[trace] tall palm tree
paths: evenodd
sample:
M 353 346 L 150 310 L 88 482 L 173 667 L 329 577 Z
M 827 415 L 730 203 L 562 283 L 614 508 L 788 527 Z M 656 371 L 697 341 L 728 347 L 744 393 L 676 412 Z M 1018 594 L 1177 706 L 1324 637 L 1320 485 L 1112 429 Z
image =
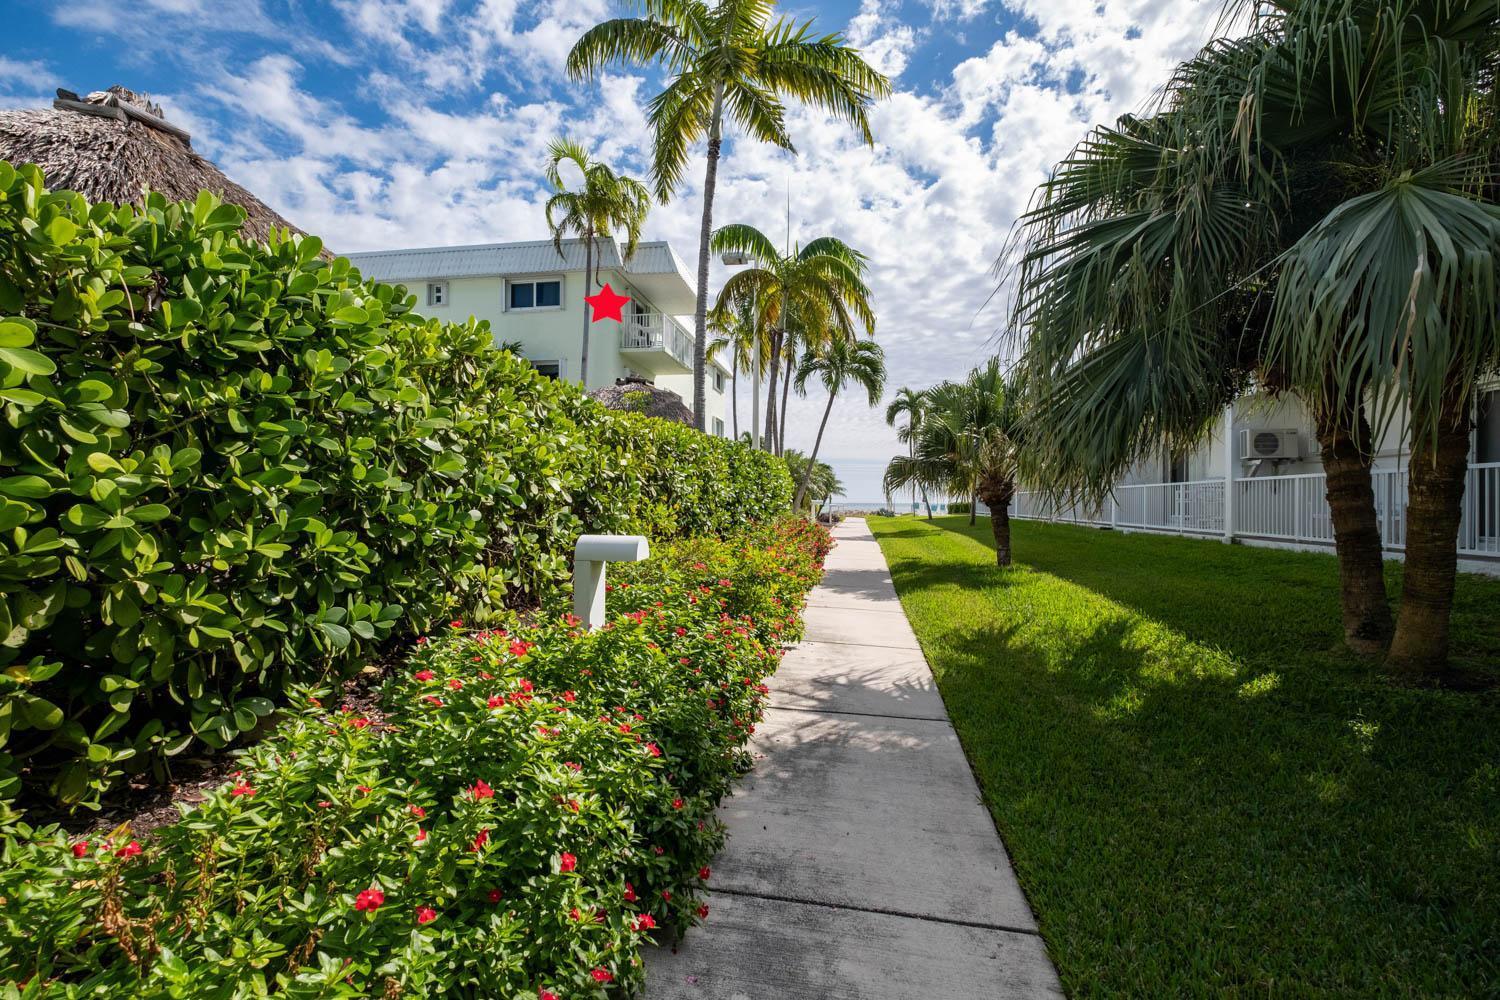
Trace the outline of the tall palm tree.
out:
M 998 567 L 1012 565 L 1010 505 L 1015 496 L 1022 455 L 1022 390 L 1016 375 L 1008 376 L 997 357 L 972 371 L 963 382 L 943 382 L 927 391 L 927 412 L 918 430 L 915 447 L 911 455 L 894 457 L 887 466 L 883 487 L 888 493 L 913 485 L 982 501 L 989 508 Z
M 666 88 L 649 103 L 648 120 L 654 134 L 652 178 L 658 197 L 665 201 L 682 185 L 691 146 L 706 137 L 707 157 L 698 261 L 694 359 L 694 411 L 699 430 L 705 427 L 705 368 L 710 240 L 717 174 L 726 119 L 750 138 L 796 152 L 785 126 L 784 96 L 830 113 L 853 127 L 867 144 L 874 145 L 867 114 L 873 102 L 890 94 L 890 83 L 837 34 L 814 35 L 811 24 L 773 17 L 776 0 L 637 0 L 642 17 L 612 19 L 587 30 L 570 52 L 566 66 L 573 80 L 591 80 L 607 65 L 660 66 L 672 77 Z
M 546 205 L 546 221 L 560 256 L 565 235 L 575 233 L 583 239 L 586 248 L 585 295 L 593 294 L 597 240 L 612 239 L 615 229 L 624 230 L 625 242 L 620 254 L 625 262 L 634 256 L 650 206 L 650 192 L 643 184 L 629 177 L 616 174 L 607 164 L 594 160 L 578 142 L 560 138 L 550 144 L 546 180 L 554 191 Z M 580 381 L 586 388 L 591 320 L 588 309 L 584 308 L 580 373 Z M 561 169 L 565 163 L 572 164 L 582 174 L 582 185 L 576 190 L 568 189 Z
M 815 377 L 829 394 L 819 426 L 810 460 L 816 463 L 826 425 L 836 397 L 847 387 L 864 388 L 871 407 L 877 405 L 883 393 L 886 373 L 883 350 L 873 341 L 839 337 L 832 340 L 823 351 L 808 351 L 796 371 L 795 380 L 800 391 Z M 809 484 L 805 477 L 799 485 L 793 509 L 799 509 Z
M 857 335 L 856 324 L 872 335 L 875 323 L 870 291 L 863 278 L 868 265 L 866 256 L 835 237 L 824 236 L 784 254 L 768 236 L 750 225 L 730 224 L 714 233 L 711 244 L 714 252 L 739 252 L 754 258 L 756 265 L 733 274 L 720 291 L 715 308 L 723 311 L 751 301 L 758 304 L 767 331 L 769 350 L 763 354 L 769 365 L 764 435 L 778 452 L 784 449 L 784 421 L 778 421 L 777 384 L 789 350 L 820 347 L 836 336 L 851 339 Z M 786 397 L 791 380 L 789 363 L 781 394 Z M 779 412 L 785 414 L 784 400 Z
M 733 417 L 733 438 L 739 439 L 738 420 L 737 389 L 739 374 L 743 372 L 759 377 L 765 374 L 768 345 L 764 333 L 764 325 L 753 313 L 754 302 L 733 303 L 729 309 L 714 308 L 709 314 L 709 329 L 714 334 L 707 355 L 711 359 L 721 352 L 729 352 L 731 373 L 731 406 Z M 761 371 L 755 373 L 754 368 L 757 358 L 756 339 L 761 340 L 759 358 Z
M 926 393 L 903 386 L 895 394 L 885 413 L 885 418 L 888 426 L 895 426 L 898 419 L 904 415 L 906 419 L 905 425 L 898 430 L 898 439 L 908 444 L 910 457 L 914 457 L 916 440 L 928 406 Z M 920 492 L 929 521 L 933 516 L 925 485 L 919 482 L 914 485 Z

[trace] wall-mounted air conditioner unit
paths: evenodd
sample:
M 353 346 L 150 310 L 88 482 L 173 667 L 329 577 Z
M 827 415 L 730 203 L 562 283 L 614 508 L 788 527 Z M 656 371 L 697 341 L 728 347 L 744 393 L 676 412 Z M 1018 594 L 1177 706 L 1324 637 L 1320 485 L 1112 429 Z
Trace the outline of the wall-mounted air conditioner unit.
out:
M 1298 432 L 1294 430 L 1265 430 L 1243 429 L 1240 432 L 1240 457 L 1242 461 L 1285 460 L 1296 460 L 1300 457 Z

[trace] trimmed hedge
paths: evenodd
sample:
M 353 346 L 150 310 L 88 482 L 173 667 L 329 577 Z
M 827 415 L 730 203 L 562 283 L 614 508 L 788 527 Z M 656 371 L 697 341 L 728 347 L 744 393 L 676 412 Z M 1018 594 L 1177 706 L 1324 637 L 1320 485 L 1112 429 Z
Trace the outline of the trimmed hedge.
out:
M 383 718 L 310 701 L 243 757 L 243 771 L 178 823 L 142 845 L 120 830 L 106 838 L 70 838 L 55 827 L 19 830 L 0 854 L 0 979 L 30 984 L 26 997 L 436 996 L 597 998 L 634 995 L 644 981 L 640 946 L 655 933 L 675 934 L 708 915 L 701 898 L 724 835 L 714 809 L 748 761 L 744 746 L 757 721 L 783 644 L 799 638 L 803 597 L 817 580 L 830 542 L 824 529 L 790 519 L 733 536 L 665 545 L 648 562 L 616 572 L 606 630 L 581 635 L 571 619 L 554 615 L 544 625 L 472 632 L 455 622 L 442 638 L 424 642 L 383 689 Z
M 88 204 L 76 193 L 46 193 L 38 170 L 0 163 L 0 582 L 0 783 L 0 801 L 16 794 L 20 783 L 69 804 L 89 804 L 127 773 L 164 772 L 166 760 L 198 740 L 218 747 L 261 725 L 286 686 L 338 676 L 380 654 L 396 639 L 455 616 L 481 620 L 507 606 L 531 605 L 566 582 L 571 544 L 581 531 L 640 531 L 658 539 L 729 531 L 789 507 L 790 480 L 772 457 L 665 422 L 607 412 L 572 387 L 540 378 L 524 360 L 493 349 L 485 323 L 445 324 L 416 316 L 406 289 L 365 282 L 346 259 L 324 260 L 316 237 L 279 239 L 262 246 L 237 234 L 244 213 L 205 194 L 194 203 L 170 204 L 153 195 L 143 209 Z

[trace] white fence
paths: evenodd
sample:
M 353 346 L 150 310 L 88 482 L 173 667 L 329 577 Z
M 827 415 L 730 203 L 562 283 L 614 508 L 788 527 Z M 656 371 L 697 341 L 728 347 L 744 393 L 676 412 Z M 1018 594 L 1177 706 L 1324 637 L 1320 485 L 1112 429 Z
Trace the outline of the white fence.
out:
M 692 335 L 672 318 L 661 313 L 651 312 L 634 314 L 627 317 L 622 335 L 621 348 L 628 350 L 662 350 L 687 367 L 692 368 L 694 344 Z
M 1324 474 L 1239 478 L 1233 482 L 1233 527 L 1225 530 L 1225 482 L 1219 479 L 1180 483 L 1119 486 L 1100 508 L 1087 508 L 1076 504 L 1055 506 L 1040 492 L 1019 492 L 1013 509 L 1016 517 L 1190 535 L 1242 538 L 1303 545 L 1332 546 L 1333 534 Z M 1500 557 L 1500 463 L 1471 465 L 1466 485 L 1458 551 L 1464 556 Z M 1407 474 L 1404 470 L 1373 473 L 1374 496 L 1384 547 L 1399 552 L 1405 545 Z

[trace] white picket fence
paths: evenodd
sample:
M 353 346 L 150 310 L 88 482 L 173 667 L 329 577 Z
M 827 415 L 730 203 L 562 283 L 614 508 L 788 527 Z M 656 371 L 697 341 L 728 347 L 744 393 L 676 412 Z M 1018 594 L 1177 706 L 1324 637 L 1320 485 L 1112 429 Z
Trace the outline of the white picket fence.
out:
M 1225 483 L 1223 478 L 1180 483 L 1119 486 L 1102 506 L 1054 505 L 1041 492 L 1019 492 L 1012 515 L 1017 517 L 1199 536 L 1231 537 L 1301 545 L 1332 546 L 1333 535 L 1324 474 L 1307 474 L 1234 479 L 1233 531 L 1225 531 Z M 1459 554 L 1474 557 L 1500 557 L 1500 463 L 1472 465 L 1468 473 L 1459 541 Z M 1407 475 L 1405 469 L 1373 473 L 1376 506 L 1385 548 L 1400 552 L 1405 545 Z

